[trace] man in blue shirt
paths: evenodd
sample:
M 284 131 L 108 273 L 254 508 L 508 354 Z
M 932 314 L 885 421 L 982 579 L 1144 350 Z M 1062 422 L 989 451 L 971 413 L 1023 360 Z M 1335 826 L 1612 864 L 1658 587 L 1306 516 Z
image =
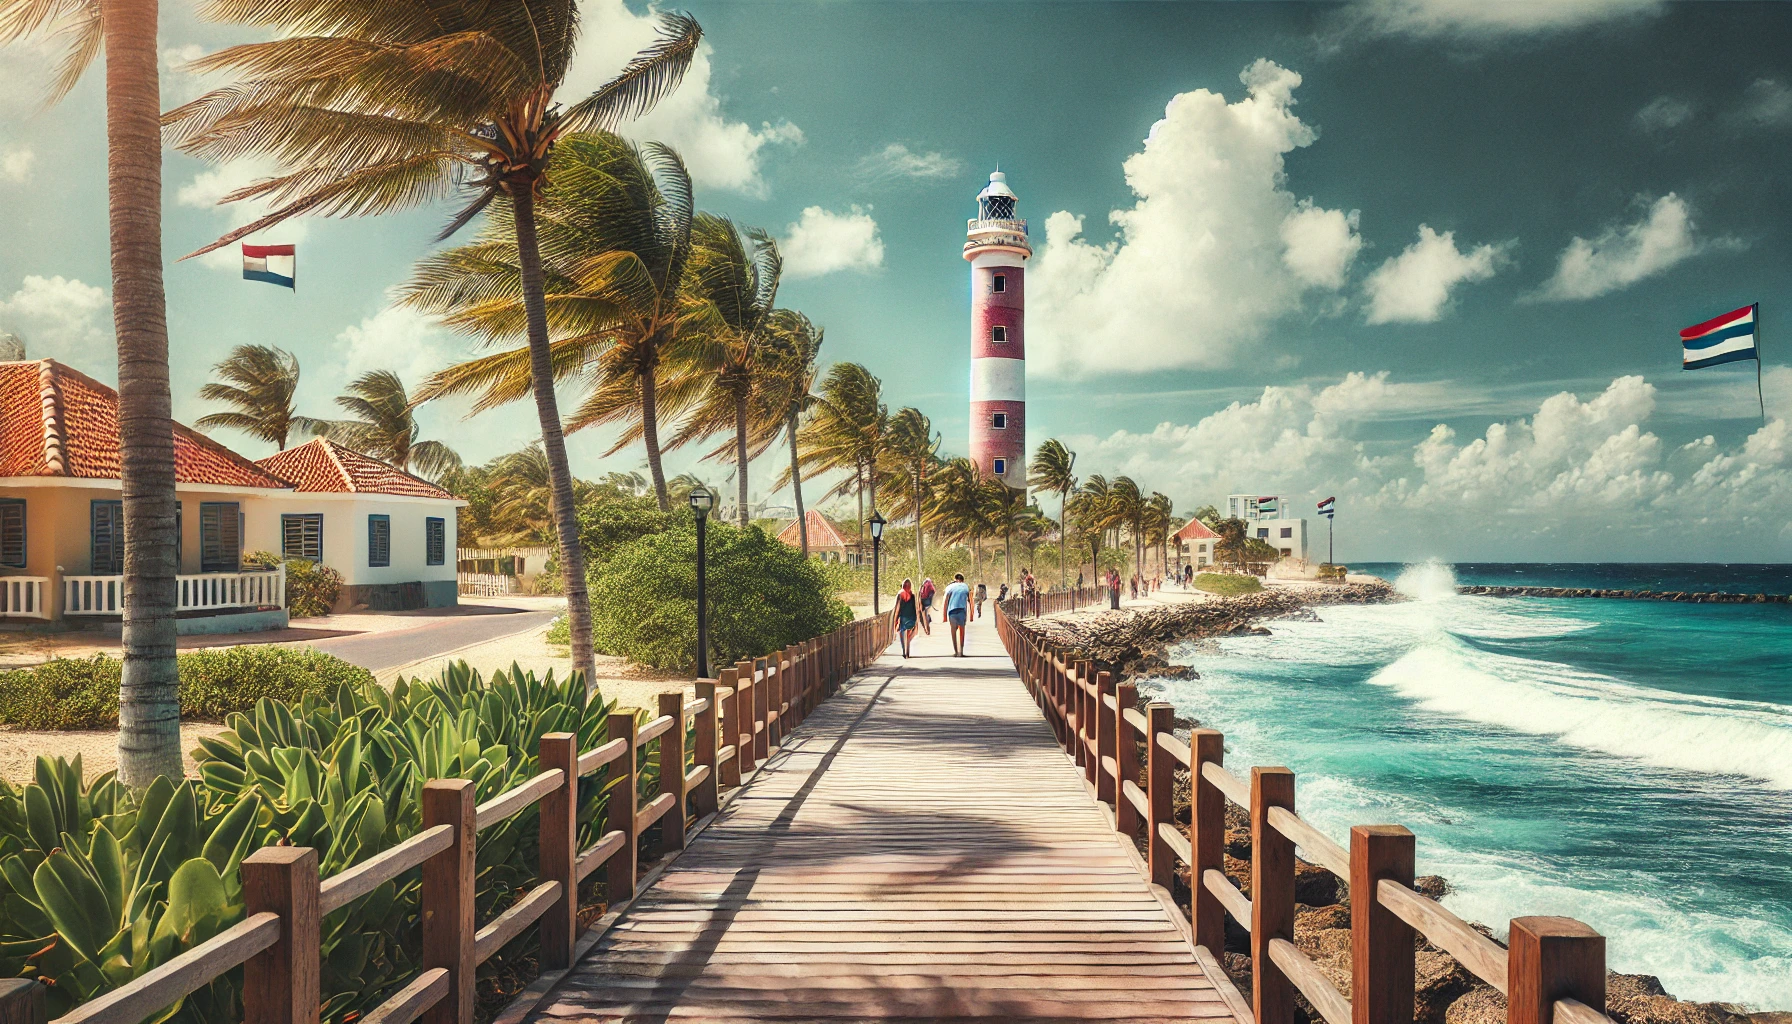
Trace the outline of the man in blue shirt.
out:
M 948 620 L 955 656 L 964 656 L 965 632 L 970 596 L 970 589 L 964 581 L 963 573 L 956 573 L 953 582 L 945 588 L 943 605 Z

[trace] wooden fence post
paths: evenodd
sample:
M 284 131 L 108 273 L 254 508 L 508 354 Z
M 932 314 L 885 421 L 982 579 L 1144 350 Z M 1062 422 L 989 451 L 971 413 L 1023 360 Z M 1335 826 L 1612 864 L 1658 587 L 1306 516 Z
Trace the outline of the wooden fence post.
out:
M 719 807 L 720 772 L 717 760 L 717 728 L 719 708 L 717 682 L 711 678 L 696 681 L 697 698 L 708 702 L 708 709 L 694 716 L 694 759 L 697 764 L 706 766 L 710 769 L 708 777 L 699 784 L 693 794 L 694 811 L 699 818 L 715 813 Z
M 1268 809 L 1279 806 L 1294 811 L 1294 773 L 1285 767 L 1256 767 L 1252 769 L 1250 818 L 1252 833 L 1252 923 L 1250 939 L 1253 977 L 1253 1002 L 1256 1024 L 1293 1024 L 1295 1006 L 1293 986 L 1268 954 L 1272 938 L 1293 941 L 1295 856 L 1294 843 L 1268 822 Z
M 1133 726 L 1127 721 L 1126 712 L 1137 704 L 1136 685 L 1130 681 L 1119 683 L 1116 689 L 1115 736 L 1115 757 L 1117 779 L 1115 785 L 1115 800 L 1116 830 L 1130 838 L 1136 835 L 1140 824 L 1140 814 L 1125 792 L 1125 783 L 1130 781 L 1137 787 L 1139 778 L 1137 740 Z
M 732 745 L 736 748 L 735 755 L 720 765 L 718 787 L 736 788 L 741 784 L 743 768 L 740 739 L 740 712 L 741 702 L 738 687 L 738 670 L 731 667 L 720 670 L 718 681 L 718 700 L 724 702 L 717 705 L 717 723 L 720 733 L 719 745 L 723 746 Z
M 609 829 L 623 831 L 624 837 L 621 846 L 606 862 L 606 900 L 610 910 L 633 898 L 635 885 L 639 842 L 635 824 L 638 807 L 638 752 L 635 741 L 639 726 L 633 711 L 613 712 L 607 720 L 607 740 L 626 739 L 626 748 L 618 758 L 609 764 L 610 779 L 622 778 L 609 791 L 606 815 Z
M 767 670 L 767 659 L 761 657 L 747 663 L 754 679 L 753 694 L 753 710 L 754 722 L 751 730 L 754 734 L 753 745 L 755 762 L 763 761 L 769 757 L 771 735 L 773 727 L 768 717 L 771 675 Z
M 47 997 L 46 986 L 36 978 L 10 978 L 0 980 L 0 1024 L 44 1024 L 47 1020 Z
M 1109 764 L 1117 765 L 1116 752 L 1116 710 L 1108 706 L 1107 698 L 1115 695 L 1115 685 L 1111 673 L 1102 672 L 1097 675 L 1095 706 L 1096 773 L 1095 778 L 1097 799 L 1112 805 L 1116 805 L 1117 773 L 1110 773 Z
M 1538 916 L 1515 918 L 1510 921 L 1508 968 L 1508 1024 L 1552 1024 L 1555 1001 L 1571 997 L 1602 1013 L 1606 1010 L 1605 938 L 1590 927 L 1572 918 Z
M 1195 729 L 1190 734 L 1191 768 L 1191 823 L 1190 838 L 1194 861 L 1188 868 L 1196 941 L 1218 956 L 1225 947 L 1225 911 L 1218 898 L 1203 885 L 1203 873 L 1209 869 L 1224 871 L 1224 835 L 1227 797 L 1202 775 L 1202 764 L 1208 761 L 1223 768 L 1223 734 L 1216 730 Z
M 471 1024 L 474 1015 L 476 958 L 475 947 L 475 896 L 476 822 L 474 782 L 463 779 L 439 779 L 424 783 L 422 807 L 424 829 L 446 824 L 452 827 L 452 845 L 424 862 L 421 871 L 422 965 L 425 969 L 442 968 L 448 971 L 448 991 L 421 1018 L 425 1024 Z
M 542 772 L 560 769 L 564 774 L 562 784 L 543 796 L 539 803 L 539 870 L 542 881 L 554 880 L 561 884 L 560 898 L 542 914 L 539 933 L 541 965 L 544 971 L 570 968 L 577 934 L 578 889 L 577 858 L 578 750 L 576 733 L 556 732 L 543 735 L 538 744 L 538 762 Z
M 686 794 L 684 785 L 686 753 L 684 711 L 684 694 L 680 691 L 659 694 L 658 709 L 661 716 L 673 716 L 673 726 L 659 738 L 660 785 L 658 794 L 674 796 L 673 806 L 660 818 L 661 832 L 660 852 L 683 849 L 685 845 L 685 827 L 687 816 Z
M 743 773 L 752 770 L 757 763 L 755 719 L 755 703 L 761 699 L 752 661 L 743 659 L 736 664 L 736 695 L 735 705 L 740 739 L 736 739 L 737 747 L 737 760 Z
M 243 998 L 244 1019 L 259 1024 L 317 1024 L 321 999 L 320 948 L 319 864 L 317 850 L 308 847 L 268 846 L 251 853 L 240 862 L 240 879 L 245 900 L 245 916 L 271 911 L 281 918 L 280 936 L 274 945 L 250 958 L 244 965 Z
M 1353 974 L 1351 1003 L 1353 1024 L 1412 1024 L 1414 1014 L 1415 946 L 1413 929 L 1384 906 L 1377 897 L 1377 887 L 1384 878 L 1411 887 L 1415 869 L 1415 836 L 1406 828 L 1394 825 L 1353 826 L 1350 838 L 1350 907 L 1352 934 Z
M 1148 722 L 1146 771 L 1148 804 L 1150 812 L 1146 823 L 1148 859 L 1151 883 L 1168 890 L 1173 888 L 1176 861 L 1174 852 L 1160 834 L 1159 824 L 1167 824 L 1174 828 L 1173 796 L 1175 783 L 1174 771 L 1177 763 L 1173 755 L 1159 744 L 1158 736 L 1172 733 L 1174 717 L 1171 705 L 1161 702 L 1152 702 L 1147 709 Z
M 768 751 L 783 746 L 783 735 L 788 727 L 784 717 L 785 676 L 781 651 L 774 651 L 761 660 L 765 663 L 767 710 L 766 742 Z

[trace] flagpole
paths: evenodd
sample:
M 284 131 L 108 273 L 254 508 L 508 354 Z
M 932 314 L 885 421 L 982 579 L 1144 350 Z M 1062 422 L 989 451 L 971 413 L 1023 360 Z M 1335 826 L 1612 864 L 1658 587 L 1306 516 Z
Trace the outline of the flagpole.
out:
M 1757 301 L 1754 305 L 1755 349 L 1755 354 L 1757 365 L 1757 388 L 1763 425 L 1767 424 L 1764 405 L 1764 395 L 1762 389 L 1762 362 L 1759 350 L 1760 326 L 1759 305 Z

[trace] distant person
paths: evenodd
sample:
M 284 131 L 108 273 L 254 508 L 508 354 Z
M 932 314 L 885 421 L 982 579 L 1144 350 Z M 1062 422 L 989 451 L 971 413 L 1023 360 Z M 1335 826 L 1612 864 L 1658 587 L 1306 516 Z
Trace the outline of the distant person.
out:
M 910 657 L 913 637 L 917 627 L 918 617 L 918 601 L 910 579 L 904 578 L 896 602 L 897 626 L 904 659 Z
M 1085 576 L 1080 570 L 1077 579 L 1076 586 L 1079 590 L 1085 586 Z
M 973 618 L 981 618 L 984 614 L 983 606 L 987 598 L 987 588 L 985 584 L 980 582 L 975 589 L 975 606 Z
M 931 635 L 931 608 L 936 593 L 935 586 L 931 578 L 927 576 L 924 580 L 919 592 L 920 604 L 920 624 L 922 629 L 927 635 Z
M 1120 607 L 1120 597 L 1121 585 L 1120 576 L 1117 570 L 1112 569 L 1108 570 L 1108 586 L 1110 593 L 1111 609 L 1117 611 Z
M 997 598 L 997 603 L 1005 602 L 1008 598 L 1009 589 L 1007 583 L 1002 583 L 999 588 Z
M 969 613 L 970 591 L 962 573 L 956 573 L 952 583 L 947 586 L 944 593 L 943 606 L 954 647 L 954 656 L 965 657 L 965 628 Z
M 1130 595 L 1132 599 L 1137 599 L 1139 595 L 1139 578 L 1136 573 L 1129 577 Z

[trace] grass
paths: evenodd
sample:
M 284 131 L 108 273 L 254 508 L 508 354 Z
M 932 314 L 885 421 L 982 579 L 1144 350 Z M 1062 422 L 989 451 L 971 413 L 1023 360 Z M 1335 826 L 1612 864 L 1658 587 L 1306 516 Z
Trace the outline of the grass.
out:
M 1200 573 L 1194 580 L 1195 589 L 1223 596 L 1231 596 L 1258 592 L 1262 590 L 1262 585 L 1256 576 L 1234 574 Z

